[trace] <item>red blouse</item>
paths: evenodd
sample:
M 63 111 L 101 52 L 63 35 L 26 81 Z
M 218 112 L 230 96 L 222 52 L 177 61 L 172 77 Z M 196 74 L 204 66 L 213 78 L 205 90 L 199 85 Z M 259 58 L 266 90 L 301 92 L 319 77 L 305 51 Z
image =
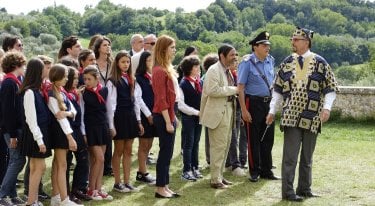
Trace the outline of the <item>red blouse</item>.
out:
M 166 72 L 159 66 L 155 66 L 152 71 L 152 87 L 154 95 L 154 103 L 153 112 L 156 113 L 160 113 L 160 115 L 162 111 L 167 109 L 171 122 L 175 122 L 175 116 L 174 107 L 176 99 L 176 96 L 174 88 L 173 80 L 169 78 Z

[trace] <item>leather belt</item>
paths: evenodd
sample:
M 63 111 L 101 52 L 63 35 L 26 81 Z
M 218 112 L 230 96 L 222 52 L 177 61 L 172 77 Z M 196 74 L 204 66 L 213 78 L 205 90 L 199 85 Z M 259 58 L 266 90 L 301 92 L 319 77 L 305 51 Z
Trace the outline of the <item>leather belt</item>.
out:
M 271 96 L 267 96 L 263 97 L 250 95 L 245 95 L 247 96 L 251 99 L 261 101 L 266 103 L 270 102 L 272 98 Z

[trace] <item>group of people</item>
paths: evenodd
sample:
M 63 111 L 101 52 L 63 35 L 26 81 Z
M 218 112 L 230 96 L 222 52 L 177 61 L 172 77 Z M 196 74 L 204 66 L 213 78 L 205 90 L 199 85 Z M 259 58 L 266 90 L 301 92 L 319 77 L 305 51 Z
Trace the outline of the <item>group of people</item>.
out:
M 135 138 L 139 137 L 137 181 L 156 186 L 155 198 L 176 198 L 182 196 L 169 187 L 170 179 L 169 173 L 178 122 L 177 113 L 180 112 L 183 164 L 181 180 L 194 181 L 203 177 L 199 168 L 199 146 L 202 126 L 206 127 L 206 158 L 210 168 L 210 187 L 217 189 L 227 189 L 234 183 L 223 177 L 225 167 L 230 166 L 234 174 L 242 176 L 245 163 L 242 159 L 248 159 L 249 178 L 250 182 L 258 182 L 259 178 L 274 180 L 282 179 L 282 198 L 291 201 L 302 201 L 304 197 L 317 196 L 311 190 L 312 179 L 311 175 L 312 159 L 317 137 L 323 123 L 327 120 L 338 88 L 329 64 L 320 56 L 310 51 L 312 45 L 313 31 L 297 27 L 291 38 L 293 53 L 282 62 L 276 74 L 274 60 L 270 53 L 270 36 L 268 32 L 262 32 L 249 42 L 253 53 L 246 55 L 238 64 L 238 53 L 232 45 L 224 44 L 219 47 L 217 54 L 208 54 L 201 62 L 194 47 L 187 48 L 183 59 L 176 70 L 172 64 L 176 51 L 176 41 L 168 35 L 159 36 L 134 34 L 131 38 L 132 49 L 119 51 L 113 59 L 110 39 L 101 35 L 93 36 L 87 49 L 83 49 L 78 38 L 73 35 L 64 39 L 58 55 L 58 63 L 54 64 L 52 58 L 40 55 L 27 61 L 22 52 L 22 41 L 16 37 L 7 37 L 3 42 L 4 55 L 1 60 L 2 76 L 0 89 L 1 121 L 1 165 L 8 169 L 1 176 L 0 205 L 18 205 L 26 202 L 17 197 L 16 188 L 17 177 L 28 160 L 25 172 L 25 193 L 28 205 L 39 205 L 38 198 L 43 192 L 42 177 L 46 168 L 45 159 L 53 155 L 51 180 L 52 184 L 51 205 L 81 205 L 83 200 L 110 200 L 114 198 L 103 189 L 103 175 L 114 175 L 113 190 L 122 193 L 140 191 L 130 181 L 133 144 Z M 273 173 L 272 152 L 275 125 L 273 120 L 281 102 L 282 106 L 280 126 L 284 134 L 284 140 L 281 179 Z M 160 147 L 156 164 L 156 179 L 147 171 L 147 164 L 154 137 L 158 137 Z M 293 185 L 297 160 L 301 148 L 298 186 L 295 192 Z M 71 188 L 69 182 L 69 167 L 74 156 L 76 161 Z M 206 71 L 202 76 L 201 66 Z

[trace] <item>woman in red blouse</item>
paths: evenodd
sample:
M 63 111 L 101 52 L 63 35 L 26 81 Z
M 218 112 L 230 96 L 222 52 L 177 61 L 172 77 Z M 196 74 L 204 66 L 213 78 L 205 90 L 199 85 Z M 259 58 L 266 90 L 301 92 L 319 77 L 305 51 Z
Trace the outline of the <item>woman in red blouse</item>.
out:
M 176 50 L 175 45 L 175 40 L 169 36 L 163 34 L 157 41 L 154 50 L 153 58 L 154 62 L 154 67 L 152 71 L 152 87 L 154 94 L 154 105 L 153 109 L 154 117 L 154 124 L 159 135 L 159 145 L 160 149 L 156 167 L 156 187 L 155 198 L 170 198 L 179 197 L 179 195 L 168 188 L 169 180 L 169 175 L 170 161 L 172 157 L 175 138 L 175 131 L 177 119 L 174 112 L 174 107 L 176 100 L 176 95 L 173 81 L 177 81 L 175 71 L 172 65 L 172 61 L 175 55 Z

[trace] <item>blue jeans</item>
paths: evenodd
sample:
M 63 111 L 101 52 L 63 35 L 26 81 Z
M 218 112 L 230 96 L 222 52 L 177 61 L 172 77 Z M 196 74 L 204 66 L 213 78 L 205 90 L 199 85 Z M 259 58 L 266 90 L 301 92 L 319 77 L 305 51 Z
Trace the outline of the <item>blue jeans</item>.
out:
M 3 180 L 2 184 L 0 191 L 0 198 L 5 198 L 3 197 L 9 196 L 10 198 L 17 197 L 16 184 L 18 174 L 20 173 L 24 166 L 26 161 L 26 157 L 21 154 L 20 148 L 10 148 L 10 135 L 11 134 L 8 133 L 4 134 L 4 139 L 8 147 L 9 151 L 9 161 L 7 170 Z M 18 132 L 17 130 L 19 137 L 20 137 L 22 133 L 20 129 Z
M 192 170 L 193 168 L 198 169 L 198 162 L 199 144 L 202 127 L 199 123 L 199 118 L 198 116 L 194 116 L 182 115 L 181 119 L 182 121 L 182 128 L 183 132 L 182 132 L 184 136 L 182 138 L 184 142 L 183 149 L 183 161 L 184 165 L 183 172 L 186 172 Z

